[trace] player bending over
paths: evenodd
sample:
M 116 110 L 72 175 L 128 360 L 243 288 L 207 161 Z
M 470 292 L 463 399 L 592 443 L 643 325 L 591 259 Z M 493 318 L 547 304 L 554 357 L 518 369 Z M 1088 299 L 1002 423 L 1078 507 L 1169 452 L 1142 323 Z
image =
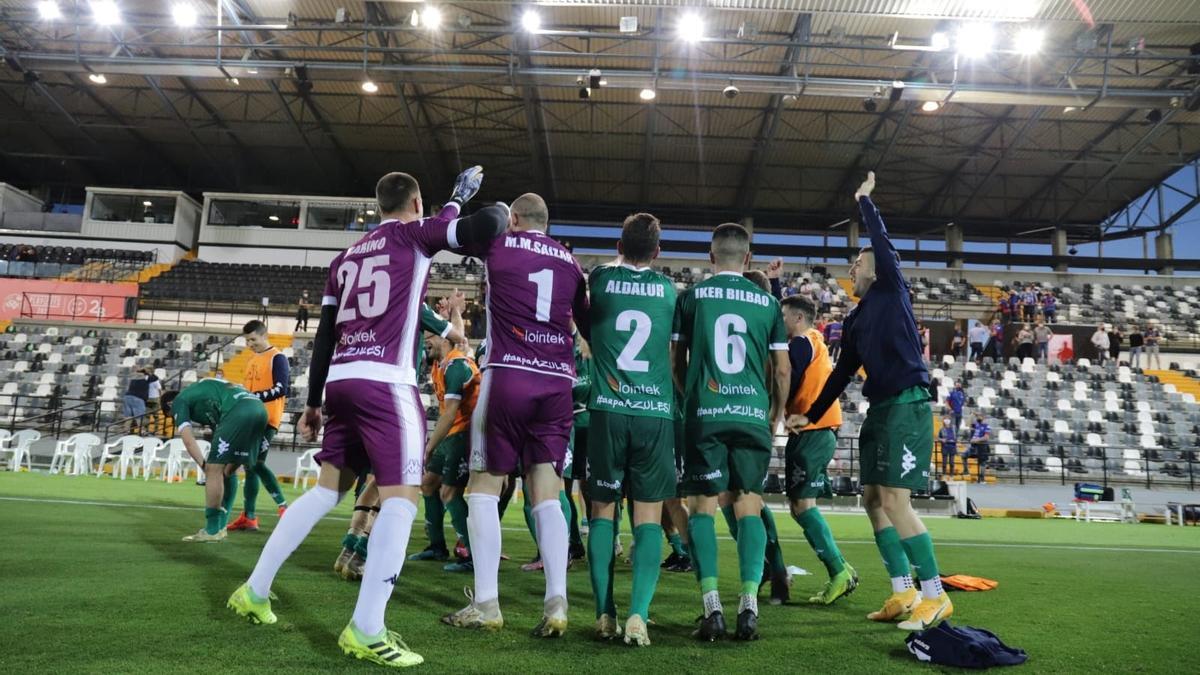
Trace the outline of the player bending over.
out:
M 548 211 L 542 197 L 526 193 L 512 203 L 509 232 L 475 253 L 484 259 L 489 292 L 487 296 L 488 341 L 479 400 L 472 419 L 471 466 L 468 527 L 475 567 L 473 600 L 468 606 L 442 618 L 445 623 L 461 627 L 497 630 L 504 626 L 498 600 L 498 570 L 502 543 L 498 507 L 506 476 L 519 467 L 524 470 L 524 487 L 531 497 L 545 579 L 544 614 L 533 635 L 545 637 L 561 636 L 567 626 L 568 527 L 560 505 L 561 479 L 573 417 L 572 390 L 575 374 L 571 323 L 573 318 L 587 338 L 587 294 L 583 273 L 571 253 L 547 235 Z
M 194 534 L 186 536 L 182 540 L 192 542 L 213 542 L 225 539 L 230 510 L 236 497 L 237 483 L 236 471 L 239 465 L 249 468 L 256 465 L 258 456 L 265 444 L 264 435 L 268 419 L 266 408 L 260 399 L 240 386 L 216 379 L 203 379 L 178 392 L 169 392 L 162 395 L 160 402 L 164 414 L 173 415 L 175 427 L 189 455 L 203 468 L 206 477 L 205 492 L 205 527 Z M 193 426 L 199 424 L 213 429 L 213 437 L 208 457 L 204 457 L 197 443 Z
M 626 494 L 633 500 L 632 597 L 624 632 L 626 644 L 650 645 L 647 627 L 649 608 L 658 583 L 663 534 L 661 523 L 663 500 L 675 497 L 674 438 L 674 391 L 670 367 L 670 337 L 676 297 L 673 281 L 648 267 L 659 254 L 660 224 L 656 217 L 640 212 L 625 219 L 615 262 L 594 269 L 589 278 L 594 382 L 588 406 L 591 413 L 587 459 L 589 471 L 586 488 L 593 507 L 589 518 L 588 561 L 596 608 L 596 633 L 603 640 L 621 635 L 613 594 L 613 579 L 616 506 Z
M 287 357 L 269 342 L 266 324 L 259 320 L 252 320 L 244 325 L 242 333 L 247 345 L 253 354 L 246 370 L 244 386 L 265 404 L 269 416 L 263 444 L 255 464 L 246 467 L 245 482 L 243 487 L 244 501 L 244 511 L 226 529 L 257 531 L 259 525 L 255 508 L 260 484 L 265 485 L 280 514 L 286 509 L 286 501 L 275 475 L 266 463 L 269 444 L 278 433 L 286 404 L 286 398 L 290 392 L 290 369 Z
M 871 246 L 863 248 L 849 271 L 859 303 L 847 316 L 843 326 L 842 353 L 825 386 L 806 414 L 790 424 L 792 428 L 809 427 L 810 418 L 821 420 L 861 366 L 868 376 L 862 391 L 871 404 L 860 432 L 860 460 L 867 512 L 874 529 L 876 542 L 892 582 L 893 592 L 881 609 L 867 616 L 876 621 L 903 620 L 897 625 L 904 630 L 923 630 L 952 615 L 952 603 L 942 589 L 932 541 L 910 501 L 911 492 L 928 486 L 933 440 L 928 371 L 925 364 L 906 280 L 901 273 L 898 257 L 878 211 L 868 196 L 876 185 L 873 171 L 855 194 L 863 220 L 870 232 Z M 921 587 L 920 594 L 913 587 L 909 563 L 916 568 Z
M 843 558 L 828 526 L 816 505 L 817 497 L 833 497 L 827 469 L 836 451 L 837 432 L 842 422 L 840 403 L 835 400 L 822 417 L 806 426 L 800 426 L 801 416 L 807 412 L 832 372 L 833 365 L 821 333 L 813 328 L 817 309 L 811 301 L 799 294 L 782 299 L 784 321 L 790 337 L 789 346 L 791 377 L 787 406 L 789 435 L 785 452 L 785 487 L 793 517 L 802 528 L 806 539 L 826 568 L 830 578 L 821 593 L 809 598 L 810 603 L 827 605 L 852 592 L 858 584 L 857 573 Z
M 679 296 L 674 317 L 675 375 L 685 394 L 686 435 L 684 492 L 689 496 L 689 540 L 703 596 L 703 615 L 697 637 L 709 641 L 724 637 L 726 630 L 718 592 L 717 543 L 714 519 L 720 492 L 732 492 L 738 528 L 737 545 L 741 583 L 736 638 L 746 640 L 757 639 L 757 593 L 762 577 L 767 536 L 761 513 L 763 487 L 772 451 L 772 431 L 781 421 L 789 374 L 786 333 L 777 300 L 742 275 L 750 259 L 750 236 L 742 226 L 730 223 L 717 227 L 713 234 L 710 257 L 716 273 Z
M 269 597 L 275 574 L 320 519 L 332 510 L 369 464 L 376 478 L 380 500 L 353 617 L 337 639 L 344 653 L 390 667 L 419 665 L 424 658 L 408 649 L 397 633 L 385 629 L 384 615 L 387 603 L 399 579 L 414 518 L 423 470 L 425 420 L 417 388 L 417 356 L 420 330 L 419 317 L 433 256 L 442 250 L 484 245 L 501 232 L 507 215 L 504 207 L 487 207 L 468 218 L 458 218 L 462 204 L 477 192 L 483 176 L 480 167 L 472 167 L 458 177 L 450 200 L 436 217 L 422 218 L 423 205 L 417 181 L 403 172 L 385 175 L 375 189 L 384 223 L 334 259 L 322 301 L 322 311 L 314 347 L 308 402 L 299 427 L 306 438 L 314 441 L 322 425 L 322 395 L 326 394 L 327 423 L 321 451 L 315 457 L 321 465 L 317 486 L 305 493 L 287 510 L 272 533 L 249 580 L 235 591 L 227 603 L 235 612 L 259 623 L 275 623 Z

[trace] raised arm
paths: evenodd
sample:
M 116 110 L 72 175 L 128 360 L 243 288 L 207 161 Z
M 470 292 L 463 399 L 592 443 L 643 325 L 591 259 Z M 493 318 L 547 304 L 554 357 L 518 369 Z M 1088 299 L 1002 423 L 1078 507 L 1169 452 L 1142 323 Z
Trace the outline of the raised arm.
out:
M 878 209 L 870 199 L 870 195 L 875 186 L 875 172 L 869 172 L 867 180 L 862 183 L 855 194 L 863 224 L 867 227 L 874 255 L 877 281 L 899 288 L 905 287 L 905 282 L 900 271 L 898 258 Z

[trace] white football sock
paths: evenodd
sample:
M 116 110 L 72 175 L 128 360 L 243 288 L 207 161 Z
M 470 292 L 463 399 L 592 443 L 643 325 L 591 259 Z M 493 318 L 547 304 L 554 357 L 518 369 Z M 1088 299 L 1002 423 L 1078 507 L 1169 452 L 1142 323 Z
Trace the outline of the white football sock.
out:
M 383 501 L 368 541 L 368 552 L 357 602 L 353 615 L 353 623 L 364 635 L 373 636 L 382 632 L 385 626 L 384 616 L 387 603 L 400 576 L 413 523 L 418 511 L 414 503 L 404 498 L 392 497 Z
M 479 604 L 498 598 L 498 572 L 501 548 L 501 534 L 498 508 L 499 496 L 481 493 L 473 493 L 467 496 L 468 506 L 468 527 L 474 571 L 474 603 Z
M 715 612 L 723 612 L 721 603 L 718 591 L 707 591 L 702 594 L 702 599 L 704 611 L 704 615 L 706 618 Z
M 936 576 L 931 579 L 920 581 L 923 599 L 937 600 L 943 592 L 943 587 L 941 581 L 940 576 Z
M 539 550 L 544 569 L 546 584 L 545 601 L 557 596 L 567 597 L 567 568 L 569 556 L 569 540 L 568 527 L 558 499 L 548 499 L 534 506 L 532 510 L 537 529 Z
M 268 598 L 275 575 L 287 559 L 320 520 L 336 506 L 342 496 L 338 492 L 318 485 L 305 493 L 286 510 L 271 534 L 248 581 L 252 591 L 261 598 Z
M 893 590 L 893 593 L 902 593 L 914 587 L 912 576 L 903 576 L 901 577 L 892 577 L 891 582 Z

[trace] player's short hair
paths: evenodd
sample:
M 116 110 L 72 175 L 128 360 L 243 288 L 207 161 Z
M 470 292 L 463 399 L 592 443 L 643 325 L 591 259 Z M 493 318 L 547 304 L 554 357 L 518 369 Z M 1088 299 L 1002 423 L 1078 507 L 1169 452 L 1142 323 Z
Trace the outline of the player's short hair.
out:
M 713 232 L 711 250 L 714 259 L 719 263 L 731 263 L 743 261 L 750 250 L 750 234 L 741 224 L 731 223 L 726 223 L 718 226 Z
M 549 214 L 547 206 L 543 198 L 534 193 L 527 193 L 518 197 L 512 204 L 510 208 L 512 212 L 518 215 L 521 219 L 529 221 L 531 224 L 544 230 L 548 225 Z
M 415 178 L 408 174 L 400 172 L 392 172 L 384 175 L 376 184 L 376 198 L 382 213 L 394 213 L 419 196 L 420 192 L 419 185 Z
M 792 295 L 782 299 L 781 304 L 784 308 L 798 312 L 803 315 L 809 323 L 815 322 L 816 312 L 816 308 L 812 301 L 800 295 Z
M 660 221 L 654 216 L 648 213 L 640 212 L 628 216 L 624 221 L 620 240 L 623 256 L 628 259 L 639 262 L 645 262 L 651 260 L 659 246 L 661 232 Z
M 750 270 L 743 272 L 743 276 L 750 281 L 766 292 L 771 294 L 771 287 L 770 282 L 766 274 L 758 270 Z
M 161 410 L 164 414 L 169 415 L 173 400 L 177 397 L 180 392 L 178 391 L 167 391 L 169 392 L 164 392 L 160 395 L 159 404 Z
M 247 335 L 252 333 L 260 335 L 265 335 L 268 331 L 267 325 L 263 321 L 255 319 L 248 322 L 242 327 L 242 334 Z

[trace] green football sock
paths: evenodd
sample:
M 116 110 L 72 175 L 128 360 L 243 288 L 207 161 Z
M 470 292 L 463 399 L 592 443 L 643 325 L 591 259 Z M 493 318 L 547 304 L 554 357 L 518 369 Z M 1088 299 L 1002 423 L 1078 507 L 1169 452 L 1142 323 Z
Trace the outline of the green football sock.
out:
M 741 584 L 741 595 L 756 595 L 763 576 L 764 557 L 767 540 L 766 530 L 761 515 L 745 516 L 737 521 L 739 534 L 737 541 L 737 546 Z
M 613 595 L 614 545 L 615 528 L 613 519 L 592 517 L 589 522 L 589 534 L 587 543 L 589 574 L 595 600 L 597 618 L 606 613 L 616 617 L 615 604 Z
M 445 508 L 439 496 L 436 494 L 422 497 L 425 515 L 424 524 L 430 548 L 436 550 L 446 550 L 446 543 L 444 535 L 444 526 Z
M 893 578 L 908 577 L 911 573 L 911 568 L 908 557 L 897 532 L 893 526 L 875 532 L 875 541 L 882 558 L 889 577 Z
M 256 502 L 260 486 L 260 482 L 259 478 L 253 470 L 247 470 L 245 476 L 245 480 L 243 488 L 244 502 L 244 511 L 247 518 L 252 519 L 256 518 Z
M 765 556 L 773 571 L 782 574 L 786 574 L 786 567 L 772 510 L 764 505 L 760 515 L 765 526 L 766 538 L 766 545 Z
M 903 548 L 916 570 L 918 579 L 923 582 L 939 577 L 939 573 L 931 538 L 927 531 L 901 541 Z
M 369 538 L 369 533 L 358 537 L 354 549 L 355 553 L 361 560 L 365 561 L 367 557 L 367 553 Z
M 275 474 L 265 463 L 260 463 L 255 465 L 254 469 L 252 473 L 258 478 L 276 505 L 281 506 L 286 505 L 286 498 L 283 493 L 281 487 Z M 247 487 L 249 484 L 250 476 L 248 473 L 247 478 Z
M 342 546 L 344 550 L 354 551 L 357 543 L 358 537 L 353 534 L 348 532 L 343 538 L 342 542 Z
M 532 514 L 532 504 L 530 503 L 530 499 L 527 495 L 523 497 L 523 513 L 528 530 L 535 545 L 535 550 L 537 547 L 538 538 L 537 540 L 536 524 Z
M 212 535 L 217 534 L 221 529 L 220 520 L 221 522 L 222 508 L 211 508 L 205 507 L 205 533 Z
M 222 505 L 224 512 L 220 524 L 220 528 L 223 529 L 227 526 L 232 509 L 237 496 L 238 482 L 237 474 L 233 473 L 224 478 L 224 491 Z
M 660 556 L 663 534 L 661 525 L 654 523 L 646 523 L 634 527 L 632 596 L 629 615 L 637 614 L 644 620 L 649 620 L 649 608 L 656 589 L 660 572 Z
M 458 494 L 444 505 L 450 515 L 452 525 L 458 537 L 470 551 L 470 543 L 468 529 L 468 506 L 462 494 Z
M 686 548 L 683 546 L 682 538 L 678 532 L 674 532 L 667 537 L 669 543 L 673 553 L 678 556 L 687 556 Z
M 700 583 L 702 593 L 717 592 L 718 572 L 718 558 L 717 543 L 714 517 L 709 514 L 691 514 L 689 518 L 689 535 L 693 560 Z M 761 562 L 758 570 L 761 575 Z
M 735 513 L 734 507 L 732 504 L 720 508 L 727 524 L 731 537 L 736 541 L 738 538 L 739 529 L 738 528 L 738 522 Z
M 564 515 L 564 519 L 568 524 L 568 529 L 570 529 L 570 524 L 572 521 L 572 513 L 571 502 L 568 498 L 565 490 L 560 490 L 558 497 L 559 499 L 560 507 Z
M 826 522 L 818 508 L 814 507 L 806 510 L 793 519 L 801 526 L 806 539 L 818 557 L 825 566 L 831 578 L 845 569 L 845 562 Z

